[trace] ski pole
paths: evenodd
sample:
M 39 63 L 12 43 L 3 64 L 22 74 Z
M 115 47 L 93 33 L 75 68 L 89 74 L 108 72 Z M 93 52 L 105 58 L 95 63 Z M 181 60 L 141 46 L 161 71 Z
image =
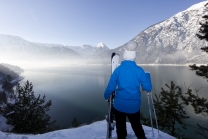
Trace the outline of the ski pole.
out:
M 153 137 L 154 137 L 153 127 L 152 116 L 151 111 L 150 100 L 149 99 L 150 93 L 149 92 L 147 93 L 148 101 L 149 111 L 151 124 Z
M 156 126 L 158 131 L 158 135 L 159 135 L 159 131 L 158 127 L 157 116 L 155 110 L 154 104 L 153 100 L 152 93 L 150 93 L 150 98 L 151 96 L 153 110 L 156 123 Z
M 149 109 L 151 123 L 153 136 L 154 138 L 153 126 L 152 115 L 151 112 L 152 110 L 153 108 L 153 112 L 156 123 L 156 127 L 158 131 L 158 135 L 159 135 L 159 131 L 158 127 L 157 118 L 154 105 L 153 99 L 151 91 L 147 92 L 148 101 Z M 151 87 L 153 87 L 151 85 L 151 81 L 150 72 L 145 71 L 147 81 L 148 81 Z M 152 104 L 152 108 L 151 110 L 150 102 Z M 150 99 L 152 100 L 149 100 Z

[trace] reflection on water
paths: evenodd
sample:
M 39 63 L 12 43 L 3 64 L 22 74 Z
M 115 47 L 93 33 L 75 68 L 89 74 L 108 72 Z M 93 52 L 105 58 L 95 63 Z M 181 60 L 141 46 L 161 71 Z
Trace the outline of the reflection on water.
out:
M 89 66 L 76 66 L 56 68 L 27 70 L 22 75 L 26 78 L 20 83 L 23 84 L 27 80 L 33 83 L 34 89 L 36 95 L 41 94 L 41 95 L 45 94 L 47 100 L 52 99 L 52 105 L 51 109 L 49 113 L 54 121 L 55 119 L 59 125 L 66 127 L 70 127 L 73 119 L 75 116 L 81 123 L 88 123 L 97 120 L 103 119 L 107 111 L 107 103 L 103 97 L 103 93 L 108 82 L 111 73 L 111 69 L 109 65 L 101 66 Z M 165 83 L 169 84 L 173 80 L 175 84 L 179 86 L 184 90 L 184 85 L 188 86 L 192 85 L 192 89 L 198 89 L 204 87 L 200 91 L 199 95 L 208 98 L 207 88 L 207 84 L 206 80 L 200 77 L 196 76 L 194 71 L 190 71 L 187 66 L 142 66 L 144 70 L 149 71 L 151 75 L 153 86 L 152 93 L 160 93 L 162 87 L 166 90 Z M 141 111 L 148 117 L 148 109 L 146 93 L 144 91 L 142 94 L 142 100 Z M 187 113 L 193 115 L 193 111 L 191 107 L 186 108 Z M 194 116 L 195 119 L 199 120 L 202 116 Z

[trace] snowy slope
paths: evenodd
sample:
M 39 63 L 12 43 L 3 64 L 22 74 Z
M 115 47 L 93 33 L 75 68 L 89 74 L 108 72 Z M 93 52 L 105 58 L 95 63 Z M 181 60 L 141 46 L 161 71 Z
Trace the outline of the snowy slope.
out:
M 9 132 L 12 128 L 12 126 L 7 124 L 6 125 L 7 119 L 0 114 L 0 131 L 6 131 L 9 130 Z M 1 138 L 1 132 L 0 133 L 0 138 L 2 139 L 4 138 Z M 2 105 L 1 106 L 2 108 Z
M 78 128 L 67 129 L 61 130 L 56 131 L 43 134 L 33 135 L 29 135 L 8 133 L 0 132 L 0 138 L 3 139 L 106 139 L 106 124 L 107 124 L 105 120 L 101 121 L 99 121 L 91 124 L 89 125 L 82 126 Z M 156 138 L 154 139 L 177 139 L 165 133 L 160 131 L 158 136 L 157 131 L 158 130 L 154 130 Z M 131 126 L 128 122 L 127 125 L 127 133 L 128 131 L 127 139 L 137 139 L 132 129 L 131 130 Z M 143 125 L 147 139 L 153 139 L 152 135 L 152 131 L 150 127 L 144 126 Z M 117 131 L 113 130 L 113 135 L 112 139 L 117 139 L 116 132 Z
M 135 37 L 132 40 L 138 43 L 136 63 L 153 64 L 175 64 L 198 63 L 208 63 L 208 56 L 205 52 L 201 52 L 200 48 L 205 46 L 205 41 L 202 41 L 196 37 L 196 33 L 198 33 L 200 26 L 199 22 L 203 21 L 202 16 L 206 14 L 204 10 L 205 9 L 205 5 L 208 1 L 204 1 L 194 5 L 189 8 L 174 15 L 168 19 L 158 23 L 149 27 L 145 30 L 140 33 Z M 122 54 L 126 44 L 122 46 L 114 50 Z M 196 57 L 194 56 L 199 55 Z
M 41 53 L 45 48 L 39 45 L 37 45 L 33 43 L 23 39 L 21 37 L 17 36 L 8 35 L 0 34 L 0 48 L 1 52 L 0 54 L 3 53 L 19 53 L 23 54 L 28 53 Z

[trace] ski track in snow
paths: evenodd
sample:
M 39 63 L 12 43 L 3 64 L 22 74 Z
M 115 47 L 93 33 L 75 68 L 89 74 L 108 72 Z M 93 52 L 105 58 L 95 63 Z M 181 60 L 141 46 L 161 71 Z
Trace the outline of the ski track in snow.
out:
M 89 125 L 85 125 L 77 128 L 74 128 L 59 130 L 42 134 L 32 135 L 8 133 L 5 133 L 0 131 L 0 139 L 106 139 L 106 136 L 107 124 L 106 120 L 102 120 L 104 121 L 98 121 Z M 144 126 L 143 126 L 147 139 L 177 139 L 163 132 L 159 131 L 159 135 L 158 136 L 158 131 L 155 129 L 154 128 L 155 138 L 152 135 L 152 130 L 150 127 Z M 126 139 L 137 139 L 131 127 L 130 123 L 127 122 L 127 130 L 128 134 Z M 115 128 L 112 133 L 112 139 L 117 139 L 116 130 Z

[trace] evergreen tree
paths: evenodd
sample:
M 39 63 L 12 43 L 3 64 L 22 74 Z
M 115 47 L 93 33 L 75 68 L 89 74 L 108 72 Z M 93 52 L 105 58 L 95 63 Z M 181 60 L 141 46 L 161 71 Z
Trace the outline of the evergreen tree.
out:
M 7 103 L 7 101 L 6 92 L 4 91 L 1 92 L 0 90 L 0 104 Z
M 157 114 L 159 126 L 161 129 L 169 134 L 178 138 L 182 138 L 180 127 L 186 129 L 187 127 L 185 120 L 185 119 L 189 118 L 184 110 L 184 106 L 182 98 L 182 92 L 180 87 L 175 85 L 172 80 L 170 85 L 167 85 L 166 83 L 166 87 L 170 90 L 165 90 L 162 88 L 161 87 L 162 90 L 159 95 L 157 95 L 155 94 L 156 99 L 152 100 L 154 101 L 155 109 Z
M 72 127 L 78 127 L 80 124 L 76 118 L 75 117 L 72 121 Z
M 12 92 L 13 92 L 13 85 L 11 83 L 12 79 L 10 75 L 7 75 L 4 80 L 2 86 L 2 87 L 5 91 Z
M 192 92 L 188 87 L 187 92 L 188 98 L 185 99 L 187 104 L 191 104 L 192 105 L 194 109 L 196 114 L 203 114 L 205 117 L 208 116 L 208 104 L 207 99 L 203 98 L 200 98 L 196 90 L 196 95 L 192 93 Z M 195 35 L 201 40 L 206 40 L 204 41 L 208 42 L 208 14 L 207 14 L 203 16 L 202 15 L 203 20 L 204 21 L 200 22 L 201 27 L 200 25 L 199 32 Z M 197 65 L 195 64 L 191 65 L 190 66 L 191 70 L 195 70 L 196 71 L 196 75 L 200 76 L 204 78 L 208 79 L 208 65 L 195 66 Z M 208 139 L 208 122 L 206 126 L 204 126 L 197 124 L 197 126 L 199 130 L 196 131 L 197 134 L 201 135 L 202 138 Z M 205 46 L 200 49 L 208 54 L 208 46 Z M 208 12 L 208 3 L 206 4 L 205 5 L 205 11 Z
M 196 94 L 192 93 L 192 90 L 189 88 L 187 88 L 187 92 L 184 94 L 188 95 L 182 98 L 187 106 L 188 105 L 190 104 L 192 107 L 193 105 L 194 111 L 196 114 L 201 114 L 205 117 L 207 117 L 208 115 L 208 103 L 207 99 L 199 97 L 198 92 L 200 90 L 196 90 Z M 196 134 L 195 136 L 198 138 L 208 139 L 208 122 L 207 122 L 203 125 L 197 123 L 196 126 L 190 125 L 189 126 L 193 129 Z
M 208 15 L 205 15 L 201 18 L 205 19 L 201 22 L 200 21 L 200 25 L 201 25 L 199 29 L 199 33 L 196 34 L 197 37 L 201 40 L 206 40 L 204 41 L 208 42 Z M 190 65 L 191 70 L 195 70 L 197 75 L 200 76 L 201 76 L 208 79 L 208 65 L 196 66 L 196 64 L 192 64 L 194 65 Z M 208 46 L 205 46 L 201 48 L 201 50 L 207 53 L 208 53 Z M 206 4 L 205 5 L 205 9 L 208 13 L 208 3 Z
M 43 133 L 52 130 L 53 124 L 54 126 L 55 121 L 51 122 L 50 121 L 50 117 L 46 112 L 50 110 L 50 106 L 52 105 L 52 101 L 50 99 L 49 101 L 45 103 L 45 95 L 41 98 L 40 94 L 36 97 L 35 97 L 32 83 L 29 83 L 29 81 L 26 81 L 25 85 L 22 87 L 18 84 L 16 88 L 15 94 L 16 96 L 16 101 L 14 105 L 13 104 L 14 111 L 10 112 L 11 113 L 7 115 L 8 123 L 9 124 L 13 125 L 13 131 L 17 133 L 34 133 L 32 134 Z
M 5 104 L 7 103 L 7 99 L 5 91 L 1 92 L 0 90 L 0 105 Z M 3 115 L 4 113 L 5 107 L 2 107 L 1 105 L 0 110 L 0 114 Z

